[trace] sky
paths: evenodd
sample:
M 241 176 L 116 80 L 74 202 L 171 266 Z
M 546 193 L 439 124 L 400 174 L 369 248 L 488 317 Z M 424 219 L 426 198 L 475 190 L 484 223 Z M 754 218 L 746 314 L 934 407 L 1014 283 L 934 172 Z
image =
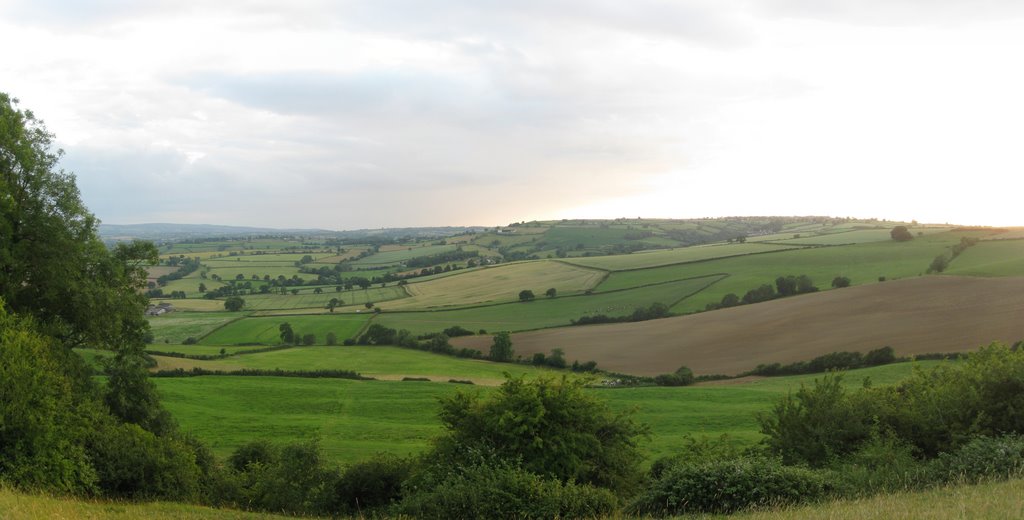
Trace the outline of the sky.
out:
M 1024 225 L 1024 66 L 1024 3 L 1017 0 L 537 0 L 351 0 L 152 0 L 0 0 L 0 87 L 42 118 L 65 153 L 61 166 L 75 173 L 84 203 L 106 224 L 158 222 L 339 229 L 452 225 L 500 225 L 516 221 L 569 218 L 686 218 L 744 215 L 820 215 L 961 224 Z

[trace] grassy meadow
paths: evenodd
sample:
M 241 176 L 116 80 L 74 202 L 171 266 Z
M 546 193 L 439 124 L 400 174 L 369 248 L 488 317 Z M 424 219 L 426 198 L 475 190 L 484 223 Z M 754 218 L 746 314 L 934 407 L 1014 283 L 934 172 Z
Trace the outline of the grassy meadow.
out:
M 265 377 L 206 376 L 189 378 L 154 378 L 165 404 L 184 428 L 211 444 L 214 450 L 223 455 L 248 440 L 261 437 L 281 441 L 293 441 L 318 436 L 328 455 L 339 462 L 352 462 L 376 452 L 415 453 L 425 448 L 430 438 L 440 433 L 437 398 L 460 389 L 476 392 L 489 392 L 491 388 L 435 382 L 367 381 Z M 681 387 L 601 388 L 591 390 L 618 410 L 636 410 L 636 419 L 651 426 L 652 438 L 642 446 L 649 462 L 682 446 L 684 435 L 727 435 L 747 446 L 760 439 L 755 413 L 766 411 L 781 396 L 804 383 L 809 383 L 821 375 L 766 378 L 749 382 Z M 307 349 L 306 353 L 322 368 L 369 368 L 357 359 L 364 354 L 378 356 L 371 362 L 384 369 L 402 363 L 409 373 L 453 372 L 464 370 L 465 377 L 501 378 L 501 372 L 523 370 L 529 377 L 546 373 L 512 365 L 462 360 L 398 349 L 369 352 L 379 347 L 366 347 L 346 353 L 351 347 Z M 913 368 L 910 362 L 847 372 L 845 384 L 856 388 L 868 376 L 875 385 L 894 383 L 908 376 Z M 289 357 L 299 367 L 304 367 L 301 348 L 269 353 L 244 355 L 213 363 L 234 363 L 253 358 L 264 368 L 281 367 Z M 380 365 L 392 354 L 395 365 Z M 921 366 L 930 366 L 936 362 L 920 362 Z
M 318 343 L 323 344 L 327 333 L 332 332 L 336 334 L 339 343 L 346 339 L 354 336 L 363 328 L 370 317 L 370 314 L 344 314 L 336 313 L 324 315 L 310 315 L 263 317 L 250 317 L 234 321 L 202 338 L 199 343 L 203 345 L 234 345 L 248 343 L 276 344 L 280 342 L 279 326 L 285 322 L 290 323 L 297 334 L 316 334 Z

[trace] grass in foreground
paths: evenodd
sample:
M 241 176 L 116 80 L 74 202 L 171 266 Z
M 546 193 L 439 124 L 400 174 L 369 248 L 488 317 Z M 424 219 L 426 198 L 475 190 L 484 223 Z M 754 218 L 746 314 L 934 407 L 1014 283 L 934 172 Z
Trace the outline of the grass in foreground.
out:
M 1015 479 L 1007 481 L 963 486 L 946 486 L 924 491 L 881 495 L 855 500 L 845 500 L 775 511 L 758 512 L 718 517 L 679 517 L 684 518 L 733 518 L 737 520 L 777 520 L 800 519 L 858 520 L 877 519 L 881 520 L 908 519 L 950 520 L 955 519 L 997 519 L 1024 518 L 1024 480 Z
M 0 485 L 0 518 L 7 520 L 35 520 L 39 519 L 70 520 L 132 519 L 141 518 L 160 520 L 176 520 L 180 519 L 211 520 L 246 519 L 259 520 L 283 519 L 288 517 L 263 513 L 251 513 L 169 502 L 138 503 L 89 500 L 19 492 Z

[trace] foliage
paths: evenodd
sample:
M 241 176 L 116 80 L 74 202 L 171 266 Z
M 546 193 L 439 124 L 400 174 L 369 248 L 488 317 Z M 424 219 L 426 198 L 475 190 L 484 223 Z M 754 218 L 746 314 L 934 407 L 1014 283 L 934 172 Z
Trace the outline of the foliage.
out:
M 849 399 L 841 383 L 842 375 L 829 374 L 820 379 L 815 379 L 812 388 L 802 385 L 795 394 L 790 394 L 779 401 L 771 411 L 758 417 L 762 432 L 766 435 L 765 444 L 771 452 L 778 455 L 786 464 L 803 463 L 821 466 L 856 449 L 859 444 L 870 437 L 872 430 L 872 416 L 859 413 L 858 404 Z
M 660 386 L 689 386 L 695 382 L 695 378 L 692 370 L 685 366 L 682 366 L 673 373 L 669 374 L 662 374 L 655 377 L 655 383 Z
M 866 353 L 842 351 L 829 353 L 816 357 L 809 361 L 800 361 L 784 365 L 777 363 L 759 365 L 754 369 L 742 374 L 747 375 L 776 376 L 821 373 L 831 370 L 852 369 L 888 364 L 898 361 L 892 348 L 885 346 L 870 351 Z
M 497 361 L 507 361 L 511 360 L 514 353 L 512 346 L 512 342 L 510 337 L 510 333 L 506 331 L 495 333 L 488 357 L 492 360 Z
M 636 424 L 629 413 L 614 412 L 604 403 L 586 391 L 583 381 L 568 378 L 554 379 L 542 378 L 526 381 L 522 377 L 507 379 L 505 383 L 485 399 L 476 394 L 461 392 L 441 399 L 440 419 L 448 433 L 438 441 L 438 451 L 455 461 L 466 450 L 494 451 L 503 460 L 521 460 L 525 470 L 564 481 L 577 481 L 621 491 L 629 490 L 637 483 L 640 453 L 637 449 L 637 438 L 647 433 L 646 427 Z
M 241 310 L 245 304 L 245 300 L 238 296 L 232 296 L 227 298 L 224 302 L 224 306 L 225 310 L 233 312 Z
M 892 229 L 890 233 L 892 240 L 899 241 L 909 241 L 914 238 L 913 234 L 909 231 L 907 227 L 903 225 L 897 225 Z
M 831 489 L 831 483 L 820 474 L 807 469 L 781 465 L 777 460 L 758 458 L 741 458 L 730 460 L 716 460 L 704 463 L 676 465 L 668 469 L 636 498 L 630 508 L 633 512 L 650 515 L 675 515 L 687 513 L 729 513 L 756 506 L 776 506 L 811 501 L 824 497 Z
M 414 461 L 409 458 L 402 458 L 388 453 L 380 453 L 374 456 L 348 466 L 341 475 L 335 486 L 335 493 L 340 507 L 350 512 L 359 512 L 388 505 L 401 499 L 403 483 L 408 479 L 414 468 Z
M 36 332 L 31 319 L 19 319 L 8 314 L 0 301 L 0 476 L 12 484 L 28 488 L 42 488 L 65 492 L 90 490 L 95 480 L 95 474 L 82 447 L 75 441 L 80 432 L 75 428 L 74 399 L 70 381 L 61 375 L 60 363 L 52 340 Z
M 928 273 L 938 272 L 939 273 L 945 271 L 949 264 L 950 260 L 944 254 L 940 254 L 935 257 L 932 261 L 927 270 Z
M 146 329 L 143 311 L 146 305 L 144 264 L 157 262 L 157 250 L 148 242 L 121 243 L 109 251 L 97 236 L 97 219 L 82 204 L 73 174 L 56 169 L 63 151 L 51 151 L 53 137 L 31 111 L 22 111 L 8 95 L 0 93 L 0 295 L 11 312 L 33 316 L 40 331 L 55 338 L 66 347 L 87 345 L 100 348 L 113 349 L 142 342 Z
M 849 277 L 843 276 L 837 276 L 832 280 L 831 285 L 834 288 L 843 288 L 851 286 L 851 281 Z
M 87 448 L 97 476 L 97 486 L 108 496 L 137 499 L 148 498 L 162 498 L 174 500 L 193 500 L 199 497 L 200 470 L 196 463 L 194 450 L 188 445 L 174 438 L 161 438 L 135 424 L 114 424 L 103 420 L 95 426 L 88 439 Z
M 968 442 L 955 451 L 941 454 L 931 463 L 929 469 L 934 479 L 947 482 L 976 482 L 991 478 L 1014 478 L 1024 473 L 1024 438 L 1019 433 L 996 437 L 977 437 Z
M 609 515 L 616 511 L 618 504 L 614 495 L 607 490 L 571 482 L 565 483 L 538 475 L 509 462 L 497 460 L 455 467 L 425 483 L 420 483 L 420 489 L 410 493 L 396 508 L 398 513 L 424 519 L 472 518 L 511 518 L 534 519 L 567 518 L 591 518 Z
M 523 290 L 519 293 L 518 297 L 520 301 L 531 301 L 535 299 L 535 296 L 532 290 Z
M 1024 433 L 1024 353 L 996 343 L 980 349 L 956 364 L 941 364 L 931 370 L 917 369 L 910 378 L 895 386 L 863 388 L 849 395 L 839 383 L 840 376 L 831 375 L 816 381 L 813 389 L 802 386 L 798 392 L 781 400 L 772 411 L 759 419 L 768 449 L 782 457 L 784 461 L 820 465 L 856 450 L 877 432 L 890 436 L 911 447 L 918 456 L 929 457 L 956 450 L 976 436 L 992 436 L 1009 433 Z

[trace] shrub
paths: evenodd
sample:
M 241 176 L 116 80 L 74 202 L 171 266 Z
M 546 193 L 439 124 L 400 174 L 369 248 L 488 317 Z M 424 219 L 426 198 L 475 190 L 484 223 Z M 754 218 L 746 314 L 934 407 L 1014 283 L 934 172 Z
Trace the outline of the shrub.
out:
M 137 499 L 148 498 L 159 498 L 173 500 L 195 499 L 198 492 L 200 472 L 195 463 L 195 454 L 189 446 L 175 439 L 157 436 L 134 424 L 115 424 L 105 421 L 96 426 L 87 442 L 87 451 L 97 474 L 97 486 L 106 496 Z
M 378 454 L 368 459 L 355 463 L 345 469 L 335 486 L 336 499 L 339 506 L 350 512 L 360 512 L 365 509 L 372 509 L 391 504 L 402 497 L 402 485 L 408 478 L 414 466 L 413 460 L 398 457 L 392 454 Z
M 843 288 L 848 287 L 852 284 L 850 278 L 843 276 L 837 276 L 832 280 L 831 284 L 833 288 Z
M 424 519 L 475 518 L 506 518 L 529 519 L 571 518 L 589 518 L 611 515 L 617 508 L 617 500 L 610 491 L 586 485 L 559 482 L 553 479 L 546 479 L 512 464 L 493 462 L 492 463 L 456 468 L 438 482 L 406 497 L 396 509 L 398 513 Z
M 917 488 L 929 483 L 926 465 L 921 462 L 915 457 L 914 448 L 907 443 L 890 435 L 873 434 L 859 449 L 837 463 L 832 468 L 841 495 L 851 497 L 867 496 L 879 493 L 900 491 Z
M 438 440 L 435 454 L 443 459 L 457 462 L 469 451 L 493 452 L 504 461 L 521 460 L 524 469 L 545 477 L 591 484 L 622 491 L 630 490 L 640 477 L 639 468 L 640 454 L 636 445 L 637 437 L 646 434 L 647 428 L 634 423 L 629 412 L 617 412 L 586 390 L 584 382 L 563 377 L 559 379 L 539 378 L 527 382 L 522 377 L 508 379 L 503 385 L 483 398 L 479 393 L 459 392 L 441 399 L 441 410 L 439 416 L 448 434 Z
M 762 432 L 767 436 L 764 443 L 771 452 L 781 457 L 786 464 L 802 463 L 821 466 L 856 449 L 859 444 L 870 437 L 872 424 L 872 415 L 869 407 L 866 412 L 862 405 L 871 401 L 862 399 L 853 400 L 848 397 L 842 385 L 842 376 L 830 374 L 820 379 L 815 379 L 813 387 L 802 385 L 797 392 L 781 399 L 771 411 L 758 417 Z
M 677 465 L 668 469 L 635 499 L 630 508 L 632 512 L 651 515 L 675 515 L 689 513 L 716 513 L 725 514 L 756 506 L 776 506 L 816 500 L 825 496 L 832 488 L 830 482 L 820 473 L 807 469 L 781 465 L 777 460 L 758 458 L 745 458 L 735 460 L 713 461 L 695 465 L 691 464 Z
M 947 482 L 975 482 L 988 478 L 1004 479 L 1019 476 L 1024 470 L 1024 437 L 1016 433 L 999 437 L 977 437 L 953 452 L 940 454 L 930 465 L 930 472 L 936 480 Z

